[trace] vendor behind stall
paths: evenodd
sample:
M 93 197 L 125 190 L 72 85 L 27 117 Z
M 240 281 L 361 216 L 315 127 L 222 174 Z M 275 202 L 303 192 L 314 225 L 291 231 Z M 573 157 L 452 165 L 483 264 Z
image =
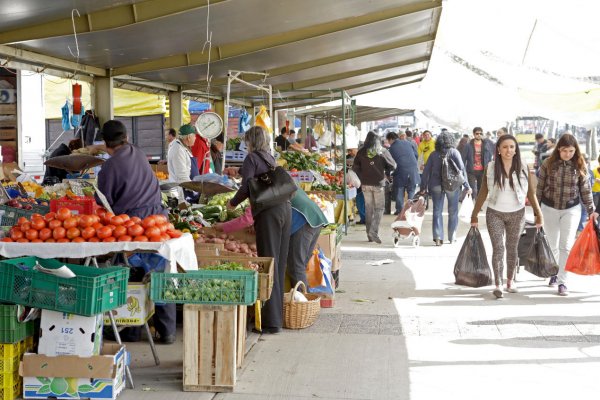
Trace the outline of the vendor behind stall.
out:
M 115 215 L 124 214 L 141 218 L 156 214 L 168 214 L 162 206 L 160 187 L 144 152 L 128 142 L 126 126 L 119 121 L 110 120 L 103 125 L 102 130 L 107 152 L 111 157 L 105 162 L 98 176 L 98 189 L 105 196 Z M 168 304 L 163 306 L 155 305 L 154 325 L 161 343 L 169 344 L 175 342 L 176 328 L 176 311 L 175 304 Z M 123 332 L 123 339 L 127 341 L 134 341 L 139 340 L 140 333 L 138 328 L 129 328 L 131 332 Z
M 53 167 L 46 167 L 44 178 L 42 184 L 45 185 L 52 185 L 57 183 L 61 183 L 67 177 L 68 171 L 66 170 Z M 68 155 L 72 154 L 73 150 L 81 149 L 82 145 L 82 141 L 79 139 L 73 139 L 67 144 L 63 143 L 54 150 L 50 155 L 49 159 L 60 156 Z

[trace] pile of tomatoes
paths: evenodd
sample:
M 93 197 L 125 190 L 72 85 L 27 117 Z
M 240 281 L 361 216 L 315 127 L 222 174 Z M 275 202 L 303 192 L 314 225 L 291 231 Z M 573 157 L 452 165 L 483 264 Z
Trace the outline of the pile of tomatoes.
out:
M 115 215 L 101 208 L 92 215 L 82 215 L 72 214 L 68 208 L 59 208 L 56 213 L 52 212 L 45 215 L 35 214 L 29 219 L 22 217 L 18 220 L 17 224 L 11 228 L 8 236 L 1 240 L 7 242 L 33 243 L 102 242 L 160 242 L 180 237 L 183 233 L 172 226 L 165 215 L 152 215 L 145 218 L 131 217 L 125 214 Z

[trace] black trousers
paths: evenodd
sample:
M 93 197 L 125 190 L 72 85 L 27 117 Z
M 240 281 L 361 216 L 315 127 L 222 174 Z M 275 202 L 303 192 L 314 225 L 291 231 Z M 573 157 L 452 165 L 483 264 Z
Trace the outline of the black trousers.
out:
M 298 281 L 302 281 L 308 289 L 308 284 L 306 274 L 306 266 L 309 261 L 318 240 L 322 228 L 320 227 L 313 228 L 307 223 L 290 237 L 289 250 L 287 258 L 287 265 L 286 270 L 287 274 L 290 279 L 292 287 L 295 286 Z
M 263 211 L 254 217 L 254 226 L 257 238 L 257 252 L 259 257 L 273 257 L 275 266 L 273 287 L 271 298 L 267 301 L 262 309 L 261 315 L 263 328 L 283 328 L 283 285 L 285 277 L 285 270 L 289 247 L 291 223 L 291 206 L 289 201 L 279 205 Z

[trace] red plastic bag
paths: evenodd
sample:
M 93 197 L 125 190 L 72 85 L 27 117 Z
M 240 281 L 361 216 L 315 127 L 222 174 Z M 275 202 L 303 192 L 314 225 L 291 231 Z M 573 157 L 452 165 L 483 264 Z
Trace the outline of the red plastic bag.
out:
M 600 273 L 600 244 L 594 226 L 594 222 L 590 220 L 585 227 L 576 241 L 570 252 L 565 268 L 565 270 L 582 275 L 595 275 Z

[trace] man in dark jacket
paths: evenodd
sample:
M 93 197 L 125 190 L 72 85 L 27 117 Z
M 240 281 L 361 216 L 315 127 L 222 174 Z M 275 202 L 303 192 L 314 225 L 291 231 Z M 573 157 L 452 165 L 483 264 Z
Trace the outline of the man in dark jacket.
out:
M 475 127 L 473 130 L 474 137 L 466 147 L 465 158 L 465 167 L 467 172 L 469 184 L 473 191 L 473 198 L 476 198 L 479 190 L 481 186 L 484 170 L 488 163 L 494 159 L 495 144 L 490 140 L 483 137 L 483 131 L 481 127 Z
M 417 164 L 418 155 L 416 145 L 412 142 L 408 140 L 399 140 L 398 135 L 393 132 L 389 132 L 385 137 L 390 144 L 389 151 L 396 164 L 396 168 L 392 173 L 395 198 L 395 216 L 401 212 L 404 205 L 404 199 L 406 193 L 408 200 L 413 199 L 416 189 L 416 187 L 420 182 L 419 172 Z

